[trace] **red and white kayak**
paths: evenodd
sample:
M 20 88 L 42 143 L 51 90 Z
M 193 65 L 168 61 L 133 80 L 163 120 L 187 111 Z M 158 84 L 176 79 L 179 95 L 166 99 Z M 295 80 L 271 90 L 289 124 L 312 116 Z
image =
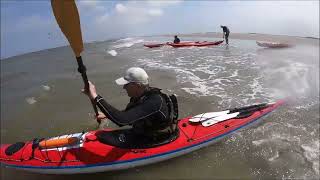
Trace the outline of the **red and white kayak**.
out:
M 257 45 L 262 47 L 275 48 L 282 48 L 291 47 L 292 45 L 286 43 L 276 42 L 260 41 L 256 41 Z
M 200 42 L 198 41 L 196 42 L 187 42 L 173 43 L 169 42 L 165 43 L 146 44 L 143 45 L 146 47 L 151 48 L 160 47 L 165 45 L 169 45 L 176 48 L 181 47 L 189 47 L 194 46 L 198 47 L 209 46 L 218 45 L 222 43 L 224 41 L 216 41 L 212 42 L 204 41 Z
M 94 131 L 65 135 L 41 140 L 37 140 L 1 145 L 0 152 L 0 158 L 1 164 L 7 167 L 45 174 L 63 174 L 90 173 L 125 169 L 148 164 L 154 163 L 176 157 L 196 150 L 216 142 L 232 133 L 255 123 L 261 118 L 277 108 L 285 102 L 281 100 L 274 103 L 268 104 L 262 104 L 216 112 L 205 113 L 182 119 L 178 122 L 179 136 L 173 141 L 163 145 L 150 148 L 132 149 L 125 149 L 116 147 L 101 143 L 97 139 L 96 134 L 109 130 Z
M 213 42 L 204 41 L 200 42 L 188 42 L 172 43 L 166 43 L 169 45 L 176 48 L 183 47 L 187 47 L 194 46 L 198 47 L 209 46 L 218 45 L 222 43 L 224 41 L 215 41 Z

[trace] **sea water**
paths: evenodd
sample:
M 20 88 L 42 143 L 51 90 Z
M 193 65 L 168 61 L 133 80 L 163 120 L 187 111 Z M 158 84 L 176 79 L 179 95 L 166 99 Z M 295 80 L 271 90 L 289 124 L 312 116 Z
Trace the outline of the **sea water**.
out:
M 116 85 L 114 80 L 122 76 L 127 68 L 134 66 L 142 67 L 149 73 L 151 86 L 161 87 L 165 93 L 177 93 L 181 117 L 258 103 L 271 102 L 285 98 L 287 103 L 269 115 L 259 124 L 235 133 L 216 144 L 181 157 L 152 165 L 127 170 L 86 175 L 61 176 L 60 178 L 69 178 L 85 179 L 89 178 L 122 179 L 199 179 L 285 179 L 290 178 L 315 179 L 319 178 L 319 58 L 318 50 L 319 45 L 297 44 L 291 48 L 273 49 L 258 47 L 254 40 L 240 40 L 230 39 L 230 45 L 221 44 L 217 46 L 173 48 L 169 46 L 149 49 L 143 46 L 144 43 L 155 43 L 172 41 L 166 37 L 132 37 L 130 38 L 86 44 L 83 59 L 86 66 L 89 80 L 95 84 L 99 94 L 117 108 L 124 109 L 129 99 L 122 87 Z M 81 77 L 77 71 L 77 64 L 70 47 L 60 47 L 1 60 L 1 143 L 11 143 L 45 137 L 97 129 L 97 125 L 93 117 L 93 111 L 88 98 L 80 92 L 83 87 Z M 2 168 L 1 179 L 56 179 L 56 176 L 31 174 Z M 221 39 L 209 37 L 184 37 L 181 41 L 215 41 Z M 108 127 L 116 128 L 115 124 L 109 122 Z

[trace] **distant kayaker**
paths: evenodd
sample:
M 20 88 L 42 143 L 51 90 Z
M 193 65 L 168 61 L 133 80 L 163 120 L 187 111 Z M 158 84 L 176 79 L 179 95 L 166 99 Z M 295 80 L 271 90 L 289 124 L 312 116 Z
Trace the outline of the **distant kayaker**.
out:
M 161 89 L 149 86 L 149 78 L 146 72 L 142 68 L 136 67 L 132 67 L 127 70 L 125 76 L 115 80 L 116 84 L 123 86 L 131 100 L 123 111 L 117 109 L 111 105 L 99 95 L 97 94 L 95 86 L 89 81 L 89 92 L 85 93 L 95 102 L 102 112 L 97 116 L 97 120 L 108 119 L 120 126 L 124 126 L 128 125 L 133 127 L 129 129 L 109 131 L 98 135 L 98 141 L 114 146 L 128 148 L 149 146 L 155 144 L 163 143 L 172 140 L 173 137 L 177 135 L 178 128 L 176 127 L 178 112 L 178 108 L 176 99 L 174 95 L 169 96 L 161 92 Z
M 172 42 L 176 43 L 180 43 L 180 40 L 177 36 L 176 34 L 174 37 L 174 41 Z
M 223 29 L 223 38 L 225 38 L 226 42 L 227 45 L 228 43 L 228 39 L 230 32 L 227 26 L 221 26 L 223 25 L 219 26 Z

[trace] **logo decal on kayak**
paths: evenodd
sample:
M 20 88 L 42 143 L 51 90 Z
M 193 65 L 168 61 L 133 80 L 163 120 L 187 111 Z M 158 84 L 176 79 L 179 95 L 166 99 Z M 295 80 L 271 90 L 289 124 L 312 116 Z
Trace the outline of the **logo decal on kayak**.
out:
M 119 137 L 119 141 L 122 142 L 126 142 L 126 139 L 124 134 L 120 134 Z

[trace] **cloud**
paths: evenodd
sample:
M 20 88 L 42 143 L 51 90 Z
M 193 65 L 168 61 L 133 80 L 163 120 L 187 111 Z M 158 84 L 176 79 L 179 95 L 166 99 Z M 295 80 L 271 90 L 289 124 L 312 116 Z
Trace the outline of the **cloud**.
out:
M 146 6 L 139 2 L 130 2 L 126 4 L 125 5 L 120 3 L 116 4 L 115 9 L 116 15 L 115 13 L 113 18 L 117 19 L 121 19 L 121 21 L 125 24 L 137 24 L 146 23 L 150 21 L 153 17 L 158 17 L 163 15 L 163 10 L 159 8 L 152 8 L 152 9 L 148 6 Z
M 93 12 L 91 11 L 102 12 L 106 10 L 106 9 L 101 2 L 102 1 L 95 1 L 91 0 L 89 1 L 79 1 L 78 5 L 79 9 L 83 10 L 85 13 L 85 11 L 89 12 L 87 11 Z
M 92 7 L 93 8 L 97 7 L 97 6 L 99 2 L 97 1 L 87 1 L 83 0 L 85 1 L 79 1 L 78 5 L 79 4 L 81 6 L 88 7 Z
M 109 21 L 110 15 L 106 13 L 106 14 L 100 16 L 96 18 L 96 23 L 99 24 L 104 23 L 108 21 Z
M 127 14 L 127 16 L 143 16 L 147 15 L 154 16 L 159 16 L 163 15 L 163 10 L 159 8 L 151 8 L 147 6 L 148 7 L 141 5 L 143 4 L 131 3 L 131 4 L 129 3 L 125 5 L 120 3 L 117 3 L 115 7 L 115 11 L 119 14 Z
M 113 9 L 107 12 L 102 13 L 95 16 L 94 19 L 96 29 L 119 29 L 116 31 L 123 30 L 127 31 L 130 29 L 135 28 L 135 26 L 142 26 L 147 24 L 154 20 L 154 18 L 159 18 L 164 15 L 165 7 L 177 4 L 177 2 L 173 2 L 168 3 L 165 1 L 162 3 L 149 3 L 134 1 L 128 1 L 130 2 L 118 3 L 114 4 Z
M 164 7 L 168 6 L 175 5 L 179 4 L 183 2 L 182 0 L 169 0 L 171 1 L 167 0 L 165 1 L 155 0 L 148 0 L 146 1 L 148 5 L 158 7 Z
M 115 8 L 116 12 L 122 14 L 127 12 L 128 10 L 128 8 L 122 4 L 116 4 Z
M 160 9 L 150 9 L 149 11 L 148 9 L 148 14 L 152 16 L 162 16 L 163 15 L 163 11 Z
M 91 41 L 109 39 L 111 38 L 145 34 L 148 29 L 160 29 L 155 27 L 152 28 L 153 24 L 155 24 L 160 21 L 166 16 L 166 12 L 172 7 L 178 7 L 176 6 L 183 1 L 160 1 L 160 3 L 157 1 L 119 1 L 97 1 L 100 3 L 90 3 L 90 2 L 79 5 L 82 9 L 80 11 L 82 30 L 85 41 Z M 91 7 L 104 6 L 106 10 L 102 11 L 98 11 L 94 9 L 96 8 L 91 8 L 90 13 L 86 10 L 87 11 L 85 15 L 82 14 L 82 11 L 84 11 L 86 6 Z
M 117 21 L 118 24 L 135 25 L 143 24 L 147 23 L 151 21 L 155 18 L 163 16 L 167 7 L 175 5 L 182 2 L 183 1 L 147 1 L 147 4 L 144 0 L 143 2 L 137 1 L 127 1 L 129 2 L 119 3 L 115 4 L 114 9 L 114 13 L 102 14 L 96 17 L 97 21 L 97 22 L 102 23 L 104 20 L 104 23 L 110 23 L 107 21 L 111 21 L 113 22 Z

